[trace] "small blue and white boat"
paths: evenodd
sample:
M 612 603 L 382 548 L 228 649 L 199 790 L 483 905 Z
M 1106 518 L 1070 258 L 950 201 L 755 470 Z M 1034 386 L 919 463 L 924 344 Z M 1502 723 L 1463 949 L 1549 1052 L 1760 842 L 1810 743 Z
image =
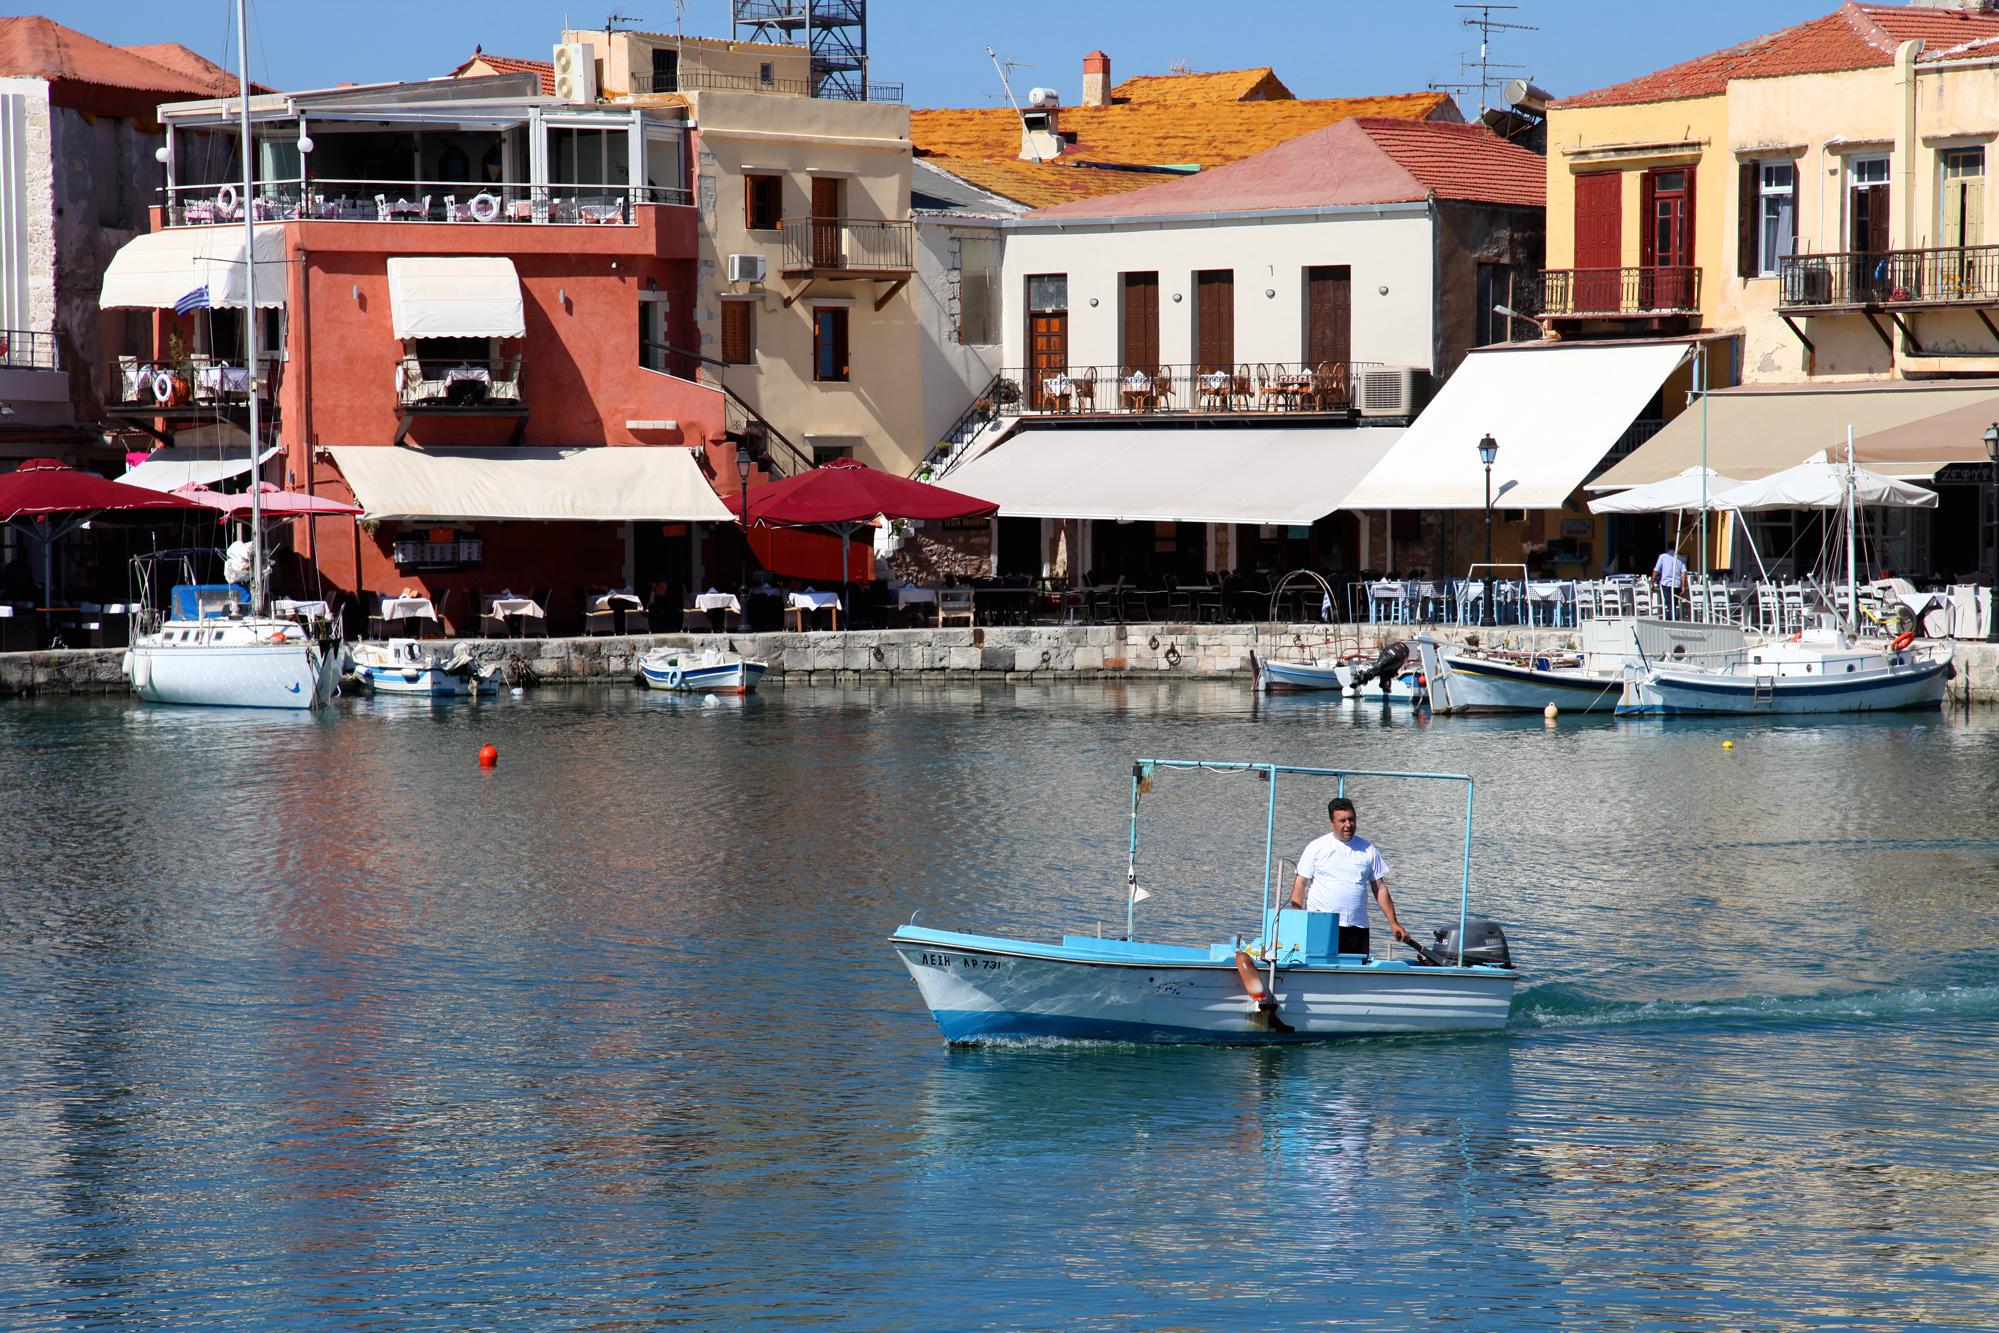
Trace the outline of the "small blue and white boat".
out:
M 697 652 L 689 649 L 657 648 L 643 655 L 638 662 L 641 677 L 648 688 L 680 692 L 727 694 L 747 694 L 753 692 L 767 669 L 766 663 L 710 649 Z
M 498 665 L 478 663 L 461 644 L 450 658 L 443 658 L 418 640 L 408 638 L 392 638 L 380 643 L 356 643 L 350 650 L 353 674 L 361 685 L 377 693 L 441 697 L 458 697 L 497 692 L 501 672 Z
M 1125 937 L 1066 936 L 1054 944 L 904 925 L 890 939 L 947 1040 L 956 1043 L 1042 1038 L 1152 1042 L 1274 1043 L 1374 1035 L 1503 1029 L 1519 976 L 1499 925 L 1468 915 L 1472 779 L 1464 775 L 1343 771 L 1270 764 L 1143 759 L 1134 765 Z M 1275 882 L 1274 825 L 1279 775 L 1334 780 L 1342 793 L 1350 777 L 1462 782 L 1466 793 L 1465 842 L 1458 919 L 1407 960 L 1338 953 L 1336 915 L 1276 907 L 1289 887 Z M 1135 905 L 1148 895 L 1136 884 L 1139 797 L 1158 776 L 1177 771 L 1256 772 L 1269 784 L 1260 933 L 1256 938 L 1193 946 L 1139 941 L 1134 932 Z
M 1372 660 L 1357 652 L 1341 658 L 1277 659 L 1251 652 L 1249 661 L 1255 690 L 1264 693 L 1315 691 L 1338 691 L 1343 697 L 1377 701 L 1419 702 L 1424 696 L 1423 687 L 1405 644 L 1391 644 Z

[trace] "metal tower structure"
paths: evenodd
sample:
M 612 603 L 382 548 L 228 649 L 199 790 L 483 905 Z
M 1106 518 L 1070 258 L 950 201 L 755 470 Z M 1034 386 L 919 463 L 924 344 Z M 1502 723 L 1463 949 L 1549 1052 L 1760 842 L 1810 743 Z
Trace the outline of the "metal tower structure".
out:
M 867 0 L 731 0 L 735 39 L 806 46 L 809 50 L 815 97 L 846 100 L 868 100 Z

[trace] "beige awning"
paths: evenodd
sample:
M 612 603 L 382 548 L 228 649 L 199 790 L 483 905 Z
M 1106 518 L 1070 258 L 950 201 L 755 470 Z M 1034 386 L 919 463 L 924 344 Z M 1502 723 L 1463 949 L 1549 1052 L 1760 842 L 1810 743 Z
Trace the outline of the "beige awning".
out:
M 185 298 L 205 287 L 208 307 L 243 308 L 245 301 L 244 233 L 241 226 L 217 225 L 175 228 L 139 235 L 119 249 L 106 267 L 99 297 L 100 308 L 172 309 Z M 256 228 L 256 303 L 259 308 L 284 307 L 287 298 L 286 245 L 283 225 L 266 223 Z
M 472 257 L 391 257 L 387 262 L 393 332 L 398 339 L 434 337 L 517 338 L 524 337 L 524 308 L 520 283 L 512 261 L 502 256 Z
M 1847 386 L 1755 386 L 1717 390 L 1707 397 L 1705 417 L 1705 463 L 1716 471 L 1750 482 L 1799 464 L 1820 451 L 1843 460 L 1849 426 L 1853 430 L 1857 463 L 1899 479 L 1926 479 L 1947 463 L 1985 461 L 1981 431 L 1999 415 L 1999 383 L 1954 381 L 1896 382 Z M 1618 489 L 1663 480 L 1703 463 L 1703 410 L 1698 398 L 1650 440 L 1589 484 L 1592 491 Z
M 189 485 L 212 486 L 217 482 L 242 475 L 251 469 L 246 442 L 242 447 L 226 450 L 210 447 L 177 445 L 158 448 L 118 478 L 119 482 L 161 492 L 170 492 Z M 280 451 L 273 445 L 262 453 L 260 461 L 267 461 Z
M 1033 429 L 1023 431 L 938 478 L 939 485 L 996 502 L 1005 517 L 1307 525 L 1343 506 L 1343 498 L 1404 433 L 1400 428 L 1297 427 L 1236 429 Z
M 1468 355 L 1386 458 L 1353 492 L 1346 507 L 1357 509 L 1483 509 L 1487 477 L 1476 450 L 1488 434 L 1499 444 L 1491 481 L 1496 501 L 1508 509 L 1552 509 L 1562 506 L 1603 459 L 1690 351 L 1684 341 L 1637 344 L 1560 344 L 1480 349 Z
M 499 447 L 418 449 L 404 446 L 338 446 L 328 451 L 369 518 L 392 520 L 505 520 L 632 522 L 731 521 L 731 513 L 709 485 L 689 449 L 679 446 Z

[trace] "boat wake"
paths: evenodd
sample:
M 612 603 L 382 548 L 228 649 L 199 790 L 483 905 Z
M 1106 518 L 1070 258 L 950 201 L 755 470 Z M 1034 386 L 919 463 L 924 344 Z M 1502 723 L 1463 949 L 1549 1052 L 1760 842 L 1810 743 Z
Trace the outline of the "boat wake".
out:
M 1511 1024 L 1515 1030 L 1597 1028 L 1646 1025 L 1670 1025 L 1686 1027 L 1787 1026 L 1860 1023 L 1896 1024 L 1918 1019 L 1926 1022 L 1999 1018 L 1999 985 L 1949 985 L 1901 990 L 1848 992 L 1793 996 L 1748 996 L 1708 1000 L 1608 1001 L 1593 998 L 1558 983 L 1537 986 L 1522 992 L 1515 1001 Z

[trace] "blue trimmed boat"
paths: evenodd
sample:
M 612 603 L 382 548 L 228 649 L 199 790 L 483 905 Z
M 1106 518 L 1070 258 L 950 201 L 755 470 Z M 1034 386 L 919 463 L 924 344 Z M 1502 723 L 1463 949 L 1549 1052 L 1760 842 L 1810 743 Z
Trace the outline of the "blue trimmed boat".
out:
M 1125 937 L 1068 936 L 1048 944 L 905 924 L 890 939 L 947 1041 L 962 1043 L 1044 1038 L 1175 1043 L 1285 1043 L 1357 1036 L 1504 1029 L 1519 976 L 1499 925 L 1468 915 L 1472 779 L 1464 775 L 1368 772 L 1210 761 L 1142 760 L 1134 764 Z M 1276 906 L 1272 836 L 1279 775 L 1336 780 L 1342 793 L 1349 777 L 1461 781 L 1466 794 L 1464 869 L 1456 924 L 1435 930 L 1432 945 L 1410 944 L 1414 958 L 1394 959 L 1338 952 L 1338 916 Z M 1161 775 L 1176 772 L 1255 772 L 1269 784 L 1260 932 L 1255 939 L 1191 946 L 1134 939 L 1135 904 L 1150 896 L 1136 885 L 1139 796 Z
M 685 649 L 657 648 L 643 655 L 638 662 L 640 677 L 649 688 L 677 692 L 726 694 L 747 694 L 753 692 L 767 669 L 766 663 L 711 649 L 698 652 Z

